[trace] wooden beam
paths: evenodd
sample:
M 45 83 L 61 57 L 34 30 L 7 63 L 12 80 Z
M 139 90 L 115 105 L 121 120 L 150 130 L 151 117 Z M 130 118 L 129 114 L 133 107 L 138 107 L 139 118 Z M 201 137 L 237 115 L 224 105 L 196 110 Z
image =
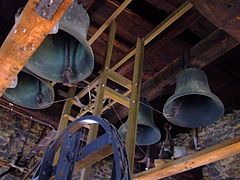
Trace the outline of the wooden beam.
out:
M 98 30 L 88 41 L 90 45 L 93 44 L 93 43 L 102 33 L 112 22 L 128 5 L 132 0 L 125 0 L 118 8 L 105 22 Z
M 74 171 L 75 173 L 80 172 L 78 171 L 84 168 L 86 168 L 92 165 L 105 158 L 106 157 L 107 157 L 112 154 L 113 154 L 112 145 L 108 144 L 110 145 L 107 145 L 101 149 L 100 149 L 97 151 L 93 153 L 81 160 L 77 162 L 76 161 L 75 167 L 78 167 L 74 169 Z
M 219 30 L 217 30 L 212 33 L 206 38 L 190 49 L 191 63 L 196 66 L 200 68 L 202 68 L 207 65 L 211 63 L 224 54 L 239 44 L 236 40 L 229 35 L 223 31 Z M 148 99 L 149 101 L 155 98 L 161 94 L 164 90 L 164 87 L 171 85 L 175 83 L 176 76 L 177 76 L 181 69 L 182 63 L 183 62 L 182 57 L 176 59 L 169 64 L 160 71 L 152 78 L 151 79 L 144 82 L 142 89 L 142 95 Z
M 107 50 L 105 64 L 102 72 L 101 73 L 99 81 L 99 85 L 98 87 L 96 100 L 94 108 L 93 115 L 98 116 L 100 116 L 103 108 L 103 102 L 105 91 L 107 80 L 107 71 L 109 68 L 112 55 L 112 51 L 113 49 L 116 32 L 117 27 L 117 23 L 114 21 L 112 21 L 112 23 L 110 27 L 109 37 Z M 87 141 L 87 145 L 88 144 L 94 140 L 95 140 L 97 136 L 99 124 L 92 124 L 88 133 Z M 82 180 L 89 179 L 90 173 L 90 169 L 88 168 L 86 168 L 82 170 L 81 174 L 81 178 Z M 79 169 L 79 167 L 75 168 L 78 169 Z
M 153 168 L 147 171 L 139 173 L 140 174 L 135 174 L 132 179 L 135 180 L 143 180 L 147 179 L 156 180 L 171 176 L 182 172 L 208 164 L 222 159 L 227 158 L 240 153 L 240 137 L 238 137 L 224 142 L 220 144 L 210 147 L 185 157 L 166 164 L 164 166 Z
M 170 26 L 162 36 L 158 38 L 157 42 L 154 44 L 158 44 L 157 45 L 156 47 L 150 47 L 150 49 L 154 49 L 155 48 L 159 50 L 165 46 L 172 40 L 178 36 L 180 34 L 187 28 L 193 24 L 195 22 L 199 20 L 201 16 L 200 15 L 197 11 L 191 11 L 191 9 L 187 16 L 185 16 L 177 21 L 171 26 Z M 121 74 L 127 74 L 132 71 L 133 63 L 135 62 L 131 61 L 127 61 L 123 66 L 118 69 L 118 72 Z M 146 55 L 148 55 L 147 53 Z
M 124 105 L 124 106 L 129 108 L 130 106 L 130 99 L 122 94 L 108 87 L 106 87 L 105 92 L 106 97 L 111 99 L 123 105 Z
M 120 74 L 110 69 L 106 70 L 109 72 L 107 72 L 108 76 L 108 79 L 110 79 L 115 82 L 124 87 L 128 89 L 131 89 L 132 87 L 132 81 Z
M 94 6 L 92 5 L 97 1 L 95 0 L 78 0 L 78 2 L 83 4 L 84 9 L 88 10 L 92 7 L 90 6 Z
M 132 174 L 133 173 L 134 165 L 135 149 L 137 132 L 138 112 L 139 111 L 140 97 L 141 88 L 142 76 L 143 65 L 144 53 L 144 43 L 143 39 L 139 38 L 137 40 L 136 49 L 136 53 L 134 65 L 133 81 L 131 92 L 131 97 L 130 101 L 129 114 L 127 127 L 126 142 L 126 150 L 128 154 L 129 163 L 130 169 L 130 173 Z
M 151 3 L 151 4 L 159 9 L 164 11 L 169 14 L 173 12 L 176 8 L 176 7 L 167 1 L 165 0 L 158 1 L 154 0 L 145 0 L 150 3 Z
M 11 167 L 10 162 L 9 162 L 5 160 L 1 160 L 0 158 L 0 166 L 4 167 L 9 168 Z
M 60 135 L 63 130 L 68 126 L 69 121 L 67 116 L 64 115 L 69 114 L 71 113 L 72 105 L 71 101 L 66 101 L 64 104 L 64 105 L 61 116 L 57 131 L 56 137 Z M 68 94 L 68 98 L 74 96 L 76 92 L 76 87 L 71 87 L 70 89 L 69 87 Z M 56 152 L 54 160 L 54 165 L 57 164 L 60 154 L 60 149 Z
M 54 26 L 60 19 L 64 13 L 69 7 L 74 0 L 64 0 L 60 7 L 57 11 L 52 20 L 49 21 L 36 14 L 35 10 L 37 3 L 38 5 L 39 0 L 32 0 L 28 2 L 19 18 L 19 19 L 13 27 L 3 44 L 0 50 L 0 96 L 2 95 L 12 81 L 21 70 L 27 61 L 40 45 L 47 35 L 52 29 Z
M 144 37 L 144 45 L 146 45 L 150 42 L 157 36 L 161 33 L 172 24 L 177 20 L 184 14 L 189 10 L 192 8 L 192 4 L 188 2 L 186 2 L 183 4 L 175 11 L 169 16 L 161 23 L 156 27 L 149 33 Z M 130 58 L 136 53 L 136 48 L 134 48 L 134 49 L 127 54 L 127 55 L 111 68 L 112 70 L 116 70 L 117 69 L 122 65 Z
M 200 0 L 202 1 L 196 0 L 190 0 L 194 5 L 201 13 L 204 16 L 211 22 L 218 27 L 223 30 L 230 34 L 234 37 L 239 41 L 240 41 L 240 28 L 239 19 L 240 21 L 239 13 L 240 9 L 239 5 L 239 1 L 234 0 L 222 1 L 218 1 Z

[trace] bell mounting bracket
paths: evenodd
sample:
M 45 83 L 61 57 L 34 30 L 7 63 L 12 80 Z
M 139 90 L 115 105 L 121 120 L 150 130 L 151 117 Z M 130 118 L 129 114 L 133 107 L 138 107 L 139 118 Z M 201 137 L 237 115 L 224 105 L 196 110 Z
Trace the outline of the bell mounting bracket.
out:
M 36 13 L 40 16 L 50 21 L 53 17 L 60 6 L 62 4 L 63 0 L 40 0 L 40 1 L 37 6 L 35 10 Z

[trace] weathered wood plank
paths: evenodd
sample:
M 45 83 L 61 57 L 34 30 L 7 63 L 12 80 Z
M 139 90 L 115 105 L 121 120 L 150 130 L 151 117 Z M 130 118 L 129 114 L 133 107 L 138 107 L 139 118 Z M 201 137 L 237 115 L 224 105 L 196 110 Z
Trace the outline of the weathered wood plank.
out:
M 171 162 L 159 167 L 154 168 L 147 171 L 136 174 L 133 177 L 134 180 L 142 180 L 149 179 L 154 180 L 161 179 L 167 177 L 198 167 L 217 161 L 226 158 L 240 153 L 240 137 L 238 137 L 224 142 L 220 144 L 210 147 L 185 157 Z
M 38 4 L 39 0 L 32 0 L 28 2 L 18 20 L 10 32 L 3 44 L 0 50 L 0 97 L 4 92 L 8 86 L 20 71 L 31 56 L 34 53 L 46 36 L 52 29 L 54 25 L 58 22 L 61 17 L 71 4 L 74 0 L 64 0 L 51 21 L 46 20 L 35 13 L 35 9 L 37 4 Z

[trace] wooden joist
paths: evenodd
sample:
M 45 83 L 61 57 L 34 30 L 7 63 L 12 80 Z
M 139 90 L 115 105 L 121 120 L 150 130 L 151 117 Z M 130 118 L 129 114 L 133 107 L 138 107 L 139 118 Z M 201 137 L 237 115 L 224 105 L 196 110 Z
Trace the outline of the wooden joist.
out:
M 228 157 L 235 155 L 240 153 L 240 137 L 235 138 L 222 143 L 205 149 L 180 159 L 171 162 L 164 165 L 164 166 L 153 168 L 147 171 L 136 174 L 133 177 L 134 180 L 143 180 L 148 179 L 155 180 L 160 179 L 174 175 L 188 170 L 208 164 Z
M 20 71 L 31 56 L 35 52 L 47 35 L 53 28 L 56 23 L 57 23 L 64 13 L 69 7 L 74 0 L 64 0 L 54 16 L 53 16 L 52 20 L 49 21 L 36 14 L 35 9 L 39 1 L 40 0 L 32 0 L 28 2 L 19 18 L 19 19 L 13 27 L 3 44 L 0 50 L 0 96 L 2 95 L 12 81 Z

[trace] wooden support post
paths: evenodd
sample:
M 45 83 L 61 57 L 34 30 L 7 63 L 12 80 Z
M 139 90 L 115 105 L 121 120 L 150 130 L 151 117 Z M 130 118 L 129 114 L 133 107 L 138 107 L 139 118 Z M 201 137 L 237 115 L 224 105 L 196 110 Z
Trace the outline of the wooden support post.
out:
M 133 172 L 134 162 L 135 148 L 136 140 L 137 122 L 137 118 L 139 107 L 140 98 L 141 84 L 142 74 L 142 70 L 144 55 L 144 43 L 142 39 L 138 38 L 137 40 L 136 51 L 135 62 L 134 67 L 133 78 L 131 95 L 129 112 L 127 129 L 126 142 L 126 148 L 128 155 L 130 166 L 130 170 L 131 174 Z
M 2 95 L 12 81 L 17 75 L 21 70 L 28 60 L 37 49 L 45 38 L 47 34 L 51 31 L 54 26 L 60 19 L 64 13 L 69 7 L 74 0 L 64 0 L 63 2 L 51 20 L 49 21 L 36 14 L 35 10 L 37 5 L 40 0 L 32 0 L 28 2 L 20 16 L 19 19 L 13 27 L 3 44 L 0 50 L 0 96 Z
M 137 180 L 143 180 L 147 179 L 156 180 L 171 176 L 185 171 L 211 163 L 220 160 L 240 153 L 240 137 L 235 138 L 222 143 L 203 150 L 187 156 L 183 158 L 176 160 L 175 160 L 160 167 L 156 167 L 144 172 L 138 173 L 140 174 L 135 174 L 132 179 Z
M 116 31 L 117 25 L 115 21 L 113 21 L 110 28 L 109 38 L 108 42 L 106 58 L 104 68 L 100 76 L 99 83 L 95 105 L 93 115 L 99 116 L 101 114 L 103 106 L 103 102 L 107 80 L 107 71 L 109 68 L 112 55 L 113 45 L 114 47 L 114 42 Z M 98 124 L 92 124 L 90 127 L 89 133 L 88 134 L 87 143 L 89 143 L 96 139 L 98 130 Z M 83 169 L 81 175 L 81 180 L 84 180 L 89 179 L 90 173 L 91 168 L 85 168 L 87 169 Z M 75 167 L 76 169 L 80 169 L 79 167 Z
M 66 101 L 64 105 L 61 117 L 58 128 L 56 137 L 67 127 L 68 123 L 68 117 L 64 115 L 66 114 L 70 114 L 71 113 L 72 105 L 71 101 Z M 75 95 L 76 91 L 76 87 L 73 87 L 69 88 L 68 94 L 68 98 L 73 97 Z M 57 164 L 59 157 L 60 153 L 60 149 L 59 149 L 55 156 L 54 163 L 55 164 Z

